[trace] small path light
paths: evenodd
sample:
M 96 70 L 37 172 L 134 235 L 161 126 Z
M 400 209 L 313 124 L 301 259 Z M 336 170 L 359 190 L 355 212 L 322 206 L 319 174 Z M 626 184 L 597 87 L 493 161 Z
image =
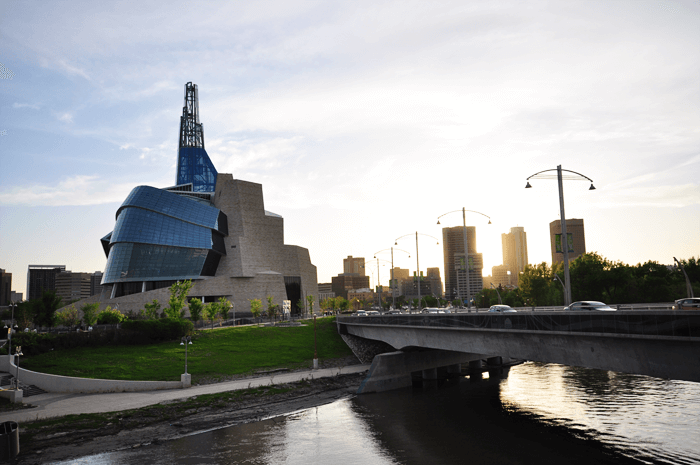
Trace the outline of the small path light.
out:
M 21 348 L 21 346 L 16 346 L 16 351 L 14 355 L 17 356 L 16 373 L 15 381 L 16 383 L 16 389 L 19 390 L 19 385 L 20 387 L 19 380 L 19 357 L 23 355 Z
M 316 326 L 316 315 L 314 315 L 314 352 L 313 369 L 318 369 L 318 364 L 317 347 Z

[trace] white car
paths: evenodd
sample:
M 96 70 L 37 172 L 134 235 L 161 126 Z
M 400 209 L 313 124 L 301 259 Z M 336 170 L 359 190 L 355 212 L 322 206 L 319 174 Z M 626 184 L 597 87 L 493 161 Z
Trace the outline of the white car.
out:
M 505 305 L 494 305 L 489 308 L 488 312 L 495 313 L 513 313 L 518 312 L 510 307 L 511 306 Z
M 358 310 L 355 314 L 355 316 L 363 316 L 363 317 L 368 315 L 368 313 L 366 311 L 362 310 Z
M 566 311 L 616 311 L 616 309 L 611 307 L 606 304 L 602 302 L 594 301 L 578 301 L 580 302 L 575 302 L 568 306 L 563 309 Z

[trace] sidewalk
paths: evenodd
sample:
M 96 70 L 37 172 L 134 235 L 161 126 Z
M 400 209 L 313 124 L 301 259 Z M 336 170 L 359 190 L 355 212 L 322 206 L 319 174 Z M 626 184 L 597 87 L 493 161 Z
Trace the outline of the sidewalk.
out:
M 238 390 L 274 384 L 282 384 L 312 378 L 332 377 L 341 374 L 350 374 L 363 372 L 369 370 L 369 365 L 352 365 L 347 366 L 278 374 L 261 377 L 243 379 L 199 386 L 183 389 L 96 394 L 48 393 L 30 397 L 24 401 L 37 407 L 35 408 L 0 413 L 0 423 L 7 421 L 14 421 L 19 423 L 73 414 L 112 412 L 144 407 L 162 402 L 188 398 L 193 396 Z

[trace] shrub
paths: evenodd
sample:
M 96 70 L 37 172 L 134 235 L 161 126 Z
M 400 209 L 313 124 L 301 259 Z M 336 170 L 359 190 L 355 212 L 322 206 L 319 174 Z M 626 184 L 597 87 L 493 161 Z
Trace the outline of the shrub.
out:
M 139 333 L 146 339 L 152 341 L 156 341 L 175 340 L 181 337 L 192 333 L 194 328 L 193 323 L 188 320 L 184 320 L 168 318 L 158 320 L 136 320 L 124 321 L 121 326 L 122 329 Z
M 161 306 L 157 299 L 154 299 L 151 303 L 143 305 L 145 309 L 144 313 L 146 319 L 150 320 L 154 320 L 159 317 L 159 313 Z
M 126 316 L 125 316 L 120 312 L 118 310 L 107 307 L 104 311 L 100 312 L 97 317 L 97 324 L 118 324 L 126 320 Z
M 71 328 L 74 326 L 79 324 L 80 320 L 77 310 L 74 305 L 69 306 L 56 314 L 56 318 L 59 324 Z

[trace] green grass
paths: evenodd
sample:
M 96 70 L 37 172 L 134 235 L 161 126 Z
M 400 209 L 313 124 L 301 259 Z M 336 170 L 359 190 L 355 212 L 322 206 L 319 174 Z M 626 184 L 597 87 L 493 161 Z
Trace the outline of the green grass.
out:
M 192 374 L 193 384 L 203 379 L 216 379 L 268 369 L 310 367 L 314 352 L 314 336 L 313 321 L 309 320 L 299 327 L 264 327 L 248 326 L 195 332 L 192 345 L 188 345 L 188 372 Z M 21 364 L 23 368 L 44 373 L 68 376 L 102 379 L 129 380 L 179 381 L 184 369 L 185 349 L 176 341 L 143 346 L 110 346 L 57 350 L 40 355 L 23 358 Z M 317 320 L 317 343 L 319 359 L 336 358 L 353 355 L 337 333 L 335 318 L 322 318 Z

